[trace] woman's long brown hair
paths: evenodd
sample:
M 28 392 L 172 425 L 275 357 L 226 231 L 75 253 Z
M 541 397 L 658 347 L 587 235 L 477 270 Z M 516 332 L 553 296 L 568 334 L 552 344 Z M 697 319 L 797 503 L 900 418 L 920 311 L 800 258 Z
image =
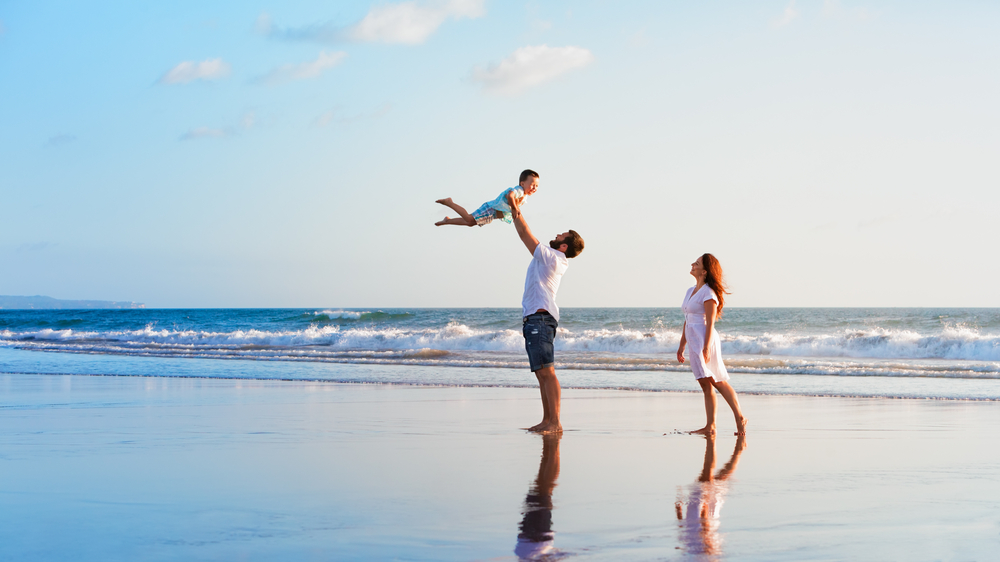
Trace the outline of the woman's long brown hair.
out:
M 717 312 L 720 317 L 724 306 L 724 294 L 729 294 L 728 287 L 725 281 L 720 263 L 711 253 L 705 253 L 701 258 L 703 267 L 706 272 L 705 282 L 715 293 L 718 299 L 718 305 Z

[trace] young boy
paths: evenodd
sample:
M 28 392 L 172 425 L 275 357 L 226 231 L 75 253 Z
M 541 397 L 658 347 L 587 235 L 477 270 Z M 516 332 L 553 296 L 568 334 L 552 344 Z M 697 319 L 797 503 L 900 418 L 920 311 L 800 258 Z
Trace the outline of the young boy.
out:
M 533 194 L 537 190 L 539 183 L 539 174 L 533 170 L 527 169 L 520 174 L 519 181 L 519 186 L 506 189 L 495 199 L 485 203 L 470 215 L 464 208 L 454 203 L 451 198 L 441 199 L 435 201 L 452 209 L 459 214 L 461 218 L 452 218 L 446 217 L 442 220 L 435 223 L 436 226 L 449 225 L 472 226 L 489 224 L 496 218 L 510 224 L 513 219 L 520 216 L 520 207 L 524 202 L 526 197 Z

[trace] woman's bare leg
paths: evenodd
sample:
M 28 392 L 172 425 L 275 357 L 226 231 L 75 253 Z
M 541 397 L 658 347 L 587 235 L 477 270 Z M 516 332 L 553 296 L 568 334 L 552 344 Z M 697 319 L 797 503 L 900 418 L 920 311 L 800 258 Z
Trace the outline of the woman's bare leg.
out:
M 716 398 L 714 393 L 713 380 L 710 376 L 705 378 L 697 379 L 703 391 L 705 403 L 707 421 L 705 427 L 689 432 L 693 434 L 710 435 L 714 434 L 716 429 Z
M 474 226 L 476 223 L 475 219 L 469 214 L 465 208 L 453 202 L 451 198 L 440 199 L 435 202 L 446 206 L 452 209 L 459 214 L 464 221 L 464 223 L 454 222 L 445 222 L 448 221 L 456 221 L 459 219 L 451 219 L 447 218 L 443 221 L 435 224 L 439 226 L 445 224 L 464 224 L 468 226 Z
M 713 382 L 714 387 L 718 389 L 720 393 L 733 411 L 737 427 L 736 435 L 745 435 L 748 419 L 742 414 L 738 399 L 735 391 L 727 381 L 717 382 Z

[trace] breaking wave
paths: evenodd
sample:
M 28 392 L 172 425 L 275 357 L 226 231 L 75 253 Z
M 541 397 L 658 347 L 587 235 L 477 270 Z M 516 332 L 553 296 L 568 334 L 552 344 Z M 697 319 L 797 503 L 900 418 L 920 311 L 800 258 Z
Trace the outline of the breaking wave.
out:
M 457 321 L 442 326 L 421 328 L 357 323 L 349 325 L 312 323 L 303 329 L 214 331 L 165 329 L 150 325 L 138 330 L 76 330 L 71 327 L 0 331 L 0 346 L 40 351 L 141 356 L 237 359 L 506 368 L 526 368 L 522 336 L 519 330 L 473 328 Z M 735 373 L 1000 378 L 1000 336 L 982 333 L 972 328 L 952 325 L 931 336 L 910 331 L 878 328 L 848 329 L 826 334 L 767 333 L 754 335 L 721 335 L 728 368 Z M 645 331 L 620 327 L 612 329 L 573 330 L 560 328 L 555 342 L 561 369 L 615 371 L 686 371 L 689 367 L 677 363 L 674 357 L 681 333 L 665 329 Z M 361 320 L 370 312 L 324 310 L 310 315 Z

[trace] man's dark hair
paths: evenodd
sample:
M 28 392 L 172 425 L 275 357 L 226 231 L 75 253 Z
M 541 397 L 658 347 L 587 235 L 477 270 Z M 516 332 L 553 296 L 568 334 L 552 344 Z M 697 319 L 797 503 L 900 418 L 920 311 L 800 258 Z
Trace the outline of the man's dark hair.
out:
M 519 183 L 523 183 L 525 181 L 530 177 L 538 178 L 539 174 L 531 169 L 527 169 L 522 171 L 519 178 Z
M 570 235 L 563 239 L 563 243 L 567 244 L 567 249 L 564 255 L 568 258 L 573 258 L 580 254 L 584 249 L 584 241 L 580 235 L 574 230 L 568 230 Z

